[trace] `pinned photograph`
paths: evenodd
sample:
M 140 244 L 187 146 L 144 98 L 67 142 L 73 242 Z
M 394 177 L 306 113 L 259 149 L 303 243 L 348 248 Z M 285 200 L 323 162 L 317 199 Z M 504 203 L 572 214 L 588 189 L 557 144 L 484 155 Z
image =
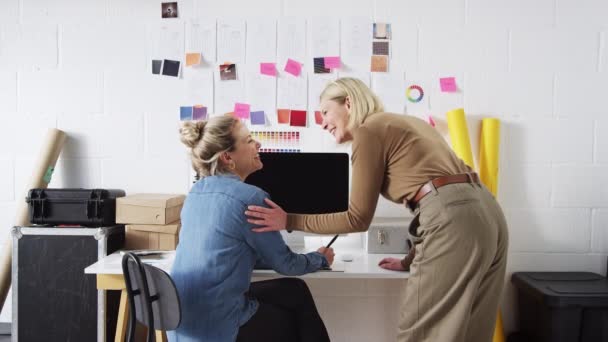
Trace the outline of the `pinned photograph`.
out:
M 161 71 L 162 65 L 162 60 L 152 60 L 152 73 L 156 75 L 159 75 Z
M 374 23 L 373 26 L 373 37 L 376 39 L 391 39 L 391 24 L 383 23 Z
M 323 57 L 316 57 L 318 58 L 314 58 L 313 62 L 314 66 L 314 73 L 317 74 L 330 73 L 331 71 L 330 69 L 325 67 L 325 58 Z
M 388 56 L 382 55 L 373 55 L 371 58 L 371 71 L 374 72 L 387 72 L 388 70 Z
M 224 81 L 227 80 L 236 80 L 237 78 L 236 64 L 223 64 L 219 66 L 220 72 L 220 79 Z
M 373 55 L 389 55 L 389 42 L 387 41 L 374 41 L 373 44 Z
M 165 2 L 161 3 L 162 14 L 162 18 L 177 18 L 178 16 L 178 3 L 176 2 Z
M 179 76 L 180 66 L 180 61 L 169 60 L 165 59 L 162 64 L 163 65 L 162 70 L 162 75 L 177 77 Z

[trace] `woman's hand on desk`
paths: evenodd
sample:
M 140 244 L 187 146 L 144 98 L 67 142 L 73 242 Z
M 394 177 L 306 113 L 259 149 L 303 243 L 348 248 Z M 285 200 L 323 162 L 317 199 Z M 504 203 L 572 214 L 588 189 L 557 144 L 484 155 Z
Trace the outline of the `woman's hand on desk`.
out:
M 334 260 L 335 254 L 333 248 L 320 247 L 317 251 L 318 252 L 324 255 L 330 267 L 332 265 Z
M 255 232 L 262 232 L 279 231 L 285 229 L 287 221 L 287 213 L 278 205 L 266 197 L 265 201 L 271 208 L 267 208 L 258 206 L 248 206 L 248 210 L 245 211 L 245 215 L 248 216 L 247 222 L 257 225 L 262 227 L 251 229 Z

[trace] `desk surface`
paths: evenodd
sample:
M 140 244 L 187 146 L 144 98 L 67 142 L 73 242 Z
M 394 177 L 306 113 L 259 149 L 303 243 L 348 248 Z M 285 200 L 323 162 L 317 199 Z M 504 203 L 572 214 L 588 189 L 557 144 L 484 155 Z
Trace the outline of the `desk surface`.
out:
M 367 279 L 404 279 L 409 276 L 409 272 L 403 272 L 391 271 L 383 269 L 378 266 L 378 262 L 386 257 L 404 258 L 403 254 L 368 254 L 362 249 L 351 249 L 342 251 L 336 251 L 336 255 L 334 265 L 334 269 L 342 271 L 320 271 L 303 275 L 304 278 L 319 278 L 338 279 L 342 278 L 346 279 L 350 278 Z M 122 274 L 121 261 L 122 257 L 118 251 L 85 268 L 85 273 L 90 274 Z M 169 252 L 161 258 L 157 257 L 143 257 L 142 260 L 166 271 L 169 272 L 172 266 L 174 259 L 174 252 Z M 271 270 L 254 270 L 252 278 L 271 278 L 282 276 Z M 342 262 L 340 257 L 344 254 L 350 254 L 353 258 L 352 262 Z

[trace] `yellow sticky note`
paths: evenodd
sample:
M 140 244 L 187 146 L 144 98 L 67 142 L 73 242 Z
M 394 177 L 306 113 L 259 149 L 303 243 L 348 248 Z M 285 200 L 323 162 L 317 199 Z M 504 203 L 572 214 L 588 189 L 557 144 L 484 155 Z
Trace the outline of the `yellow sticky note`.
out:
M 187 53 L 186 56 L 186 66 L 188 66 L 197 65 L 201 63 L 201 54 L 199 53 Z

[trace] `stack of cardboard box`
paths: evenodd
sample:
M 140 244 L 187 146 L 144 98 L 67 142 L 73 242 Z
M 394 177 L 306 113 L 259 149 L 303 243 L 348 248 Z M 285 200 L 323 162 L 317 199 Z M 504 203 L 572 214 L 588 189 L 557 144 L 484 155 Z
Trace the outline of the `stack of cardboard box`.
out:
M 181 226 L 180 215 L 185 197 L 184 195 L 170 194 L 135 194 L 128 196 L 119 198 L 116 202 L 116 223 L 126 224 L 126 234 L 125 249 L 142 249 L 165 250 L 173 250 L 177 247 L 179 232 Z

